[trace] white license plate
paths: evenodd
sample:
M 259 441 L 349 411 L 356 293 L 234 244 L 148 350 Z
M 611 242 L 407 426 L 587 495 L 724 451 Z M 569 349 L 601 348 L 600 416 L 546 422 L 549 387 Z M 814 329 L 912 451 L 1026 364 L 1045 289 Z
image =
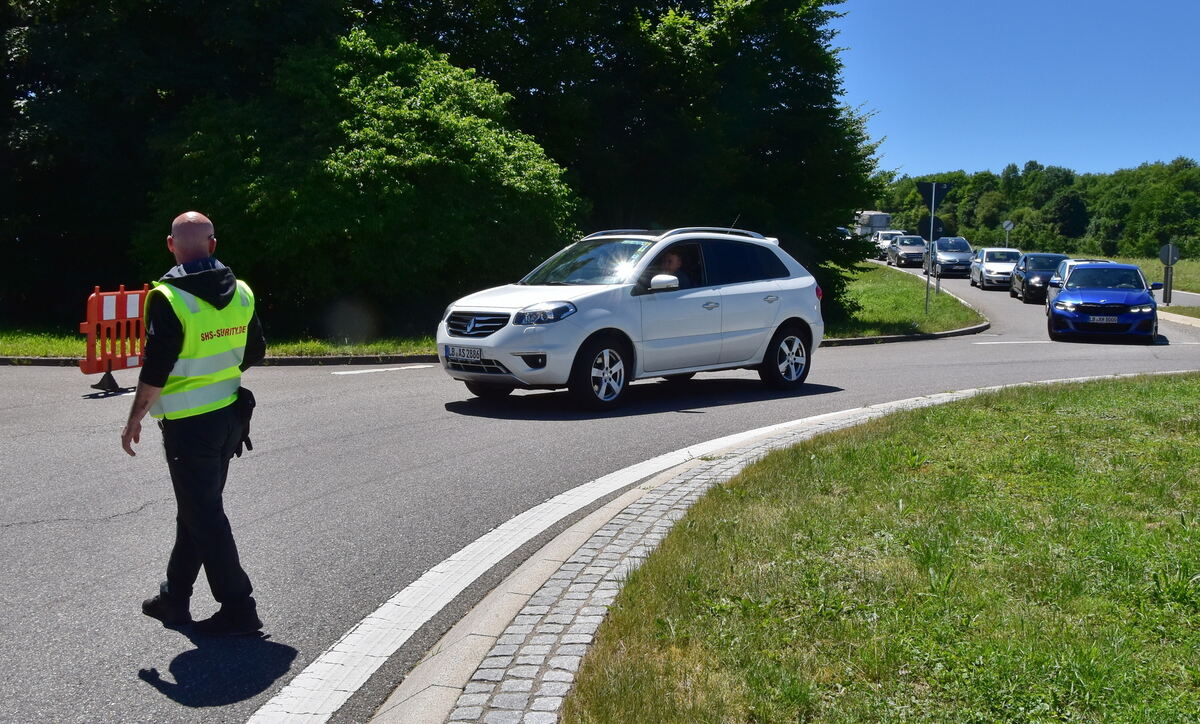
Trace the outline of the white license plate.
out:
M 1112 324 L 1116 324 L 1119 319 L 1115 316 L 1090 316 L 1089 322 L 1093 323 Z
M 445 357 L 450 360 L 456 361 L 477 362 L 481 361 L 481 348 L 475 347 L 466 347 L 445 345 Z

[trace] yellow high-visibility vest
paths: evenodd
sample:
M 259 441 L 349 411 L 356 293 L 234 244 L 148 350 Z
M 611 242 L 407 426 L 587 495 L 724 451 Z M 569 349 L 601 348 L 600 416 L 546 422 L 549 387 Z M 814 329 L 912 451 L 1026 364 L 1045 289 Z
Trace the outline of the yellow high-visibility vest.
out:
M 155 418 L 179 419 L 189 417 L 220 409 L 235 402 L 240 384 L 240 365 L 243 360 L 249 323 L 254 313 L 254 296 L 248 285 L 238 279 L 236 295 L 224 309 L 218 309 L 207 302 L 166 282 L 155 282 L 150 294 L 163 294 L 183 327 L 183 343 L 180 355 L 170 373 L 160 398 L 151 406 L 150 413 Z

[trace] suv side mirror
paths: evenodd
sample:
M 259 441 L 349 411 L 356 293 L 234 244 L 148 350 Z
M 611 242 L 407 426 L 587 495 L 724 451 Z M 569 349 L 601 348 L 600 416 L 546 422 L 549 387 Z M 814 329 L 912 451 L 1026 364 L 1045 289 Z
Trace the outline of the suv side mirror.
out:
M 658 291 L 678 289 L 679 285 L 679 280 L 676 276 L 665 274 L 656 274 L 650 281 L 650 291 Z

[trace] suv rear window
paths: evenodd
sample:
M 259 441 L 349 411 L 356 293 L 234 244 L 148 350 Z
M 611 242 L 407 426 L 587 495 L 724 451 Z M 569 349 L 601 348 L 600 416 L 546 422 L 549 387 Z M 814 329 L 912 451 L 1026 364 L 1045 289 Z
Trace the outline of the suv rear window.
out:
M 708 274 L 708 283 L 714 286 L 788 277 L 789 273 L 782 261 L 769 249 L 758 245 L 726 240 L 706 240 L 704 244 L 705 264 Z

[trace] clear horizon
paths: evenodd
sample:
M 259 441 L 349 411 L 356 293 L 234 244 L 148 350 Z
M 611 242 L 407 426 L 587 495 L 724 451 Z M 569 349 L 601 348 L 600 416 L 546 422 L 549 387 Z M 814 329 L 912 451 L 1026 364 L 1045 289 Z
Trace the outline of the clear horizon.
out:
M 1069 168 L 1079 173 L 1104 173 L 1183 156 L 1200 161 L 1200 79 L 1200 42 L 1172 31 L 1178 28 L 1194 33 L 1200 25 L 1200 3 L 1175 0 L 1148 0 L 1134 7 L 1110 0 L 1081 4 L 1015 0 L 1005 3 L 963 3 L 950 0 L 899 3 L 888 0 L 849 0 L 832 8 L 847 15 L 831 23 L 838 34 L 832 44 L 842 49 L 844 103 L 872 115 L 866 123 L 871 140 L 881 140 L 879 168 L 911 176 L 959 170 L 1000 172 L 1009 162 L 1022 166 L 1029 160 Z

